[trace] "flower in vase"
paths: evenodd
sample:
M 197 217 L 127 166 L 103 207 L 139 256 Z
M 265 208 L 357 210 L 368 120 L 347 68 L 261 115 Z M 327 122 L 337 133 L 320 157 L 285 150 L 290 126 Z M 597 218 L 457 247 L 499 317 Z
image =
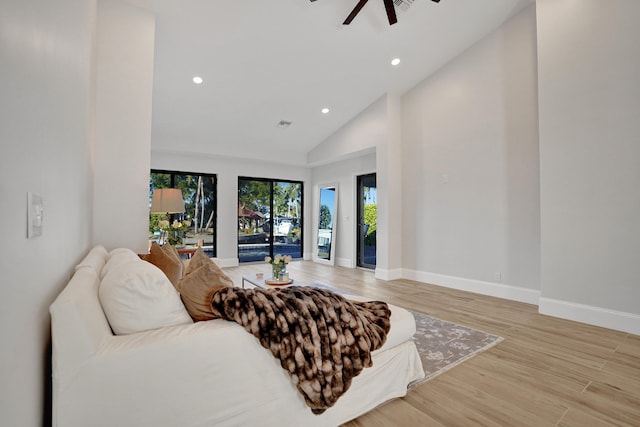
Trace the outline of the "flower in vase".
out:
M 271 264 L 272 268 L 273 276 L 276 280 L 279 276 L 279 273 L 286 270 L 286 266 L 292 259 L 291 255 L 286 255 L 276 254 L 273 259 L 269 256 L 265 257 L 265 262 Z
M 162 220 L 158 221 L 158 226 L 160 230 L 167 233 L 168 243 L 174 245 L 178 244 L 182 244 L 182 240 L 184 235 L 184 232 L 188 230 L 191 224 L 191 220 L 186 220 L 180 221 L 176 219 L 171 224 L 169 220 Z

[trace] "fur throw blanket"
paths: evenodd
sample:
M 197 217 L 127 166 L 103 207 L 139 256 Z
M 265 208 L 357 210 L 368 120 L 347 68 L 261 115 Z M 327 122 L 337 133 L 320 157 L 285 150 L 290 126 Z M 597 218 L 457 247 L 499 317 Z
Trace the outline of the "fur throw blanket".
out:
M 352 302 L 339 295 L 324 289 L 294 286 L 289 288 L 259 289 L 223 288 L 213 295 L 211 305 L 214 313 L 227 320 L 235 321 L 256 337 L 264 348 L 268 349 L 281 362 L 281 366 L 291 375 L 294 383 L 313 413 L 320 414 L 335 404 L 339 397 L 349 389 L 352 380 L 363 368 L 372 366 L 371 352 L 383 346 L 390 327 L 390 311 L 386 303 L 377 301 L 369 302 Z

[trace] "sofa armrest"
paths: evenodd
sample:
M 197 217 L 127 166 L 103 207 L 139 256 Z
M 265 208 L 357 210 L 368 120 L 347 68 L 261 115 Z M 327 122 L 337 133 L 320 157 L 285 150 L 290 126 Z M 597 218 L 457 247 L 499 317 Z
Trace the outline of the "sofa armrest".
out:
M 98 352 L 73 376 L 60 381 L 63 392 L 57 402 L 55 425 L 74 426 L 167 426 L 214 425 L 241 415 L 247 408 L 225 403 L 232 396 L 234 402 L 269 400 L 269 390 L 289 384 L 293 400 L 298 398 L 290 384 L 291 380 L 273 356 L 262 348 L 255 338 L 235 323 L 218 319 L 204 322 L 170 327 L 123 336 L 115 336 L 103 341 Z M 192 424 L 191 420 L 209 420 L 201 424 Z M 256 384 L 255 389 L 246 386 Z
M 52 354 L 52 369 L 54 378 L 67 375 L 72 372 L 77 370 L 92 356 L 96 354 L 102 342 L 113 336 L 111 329 L 105 317 L 97 295 L 99 284 L 98 272 L 92 267 L 85 267 L 77 269 L 71 280 L 50 306 L 53 353 Z
M 412 338 L 416 331 L 415 318 L 411 312 L 401 307 L 390 304 L 388 304 L 389 308 L 391 311 L 391 328 L 387 336 L 387 338 L 383 346 L 372 353 L 375 354 L 396 346 Z M 351 300 L 360 302 L 371 301 L 371 298 L 354 295 L 345 295 L 346 298 Z

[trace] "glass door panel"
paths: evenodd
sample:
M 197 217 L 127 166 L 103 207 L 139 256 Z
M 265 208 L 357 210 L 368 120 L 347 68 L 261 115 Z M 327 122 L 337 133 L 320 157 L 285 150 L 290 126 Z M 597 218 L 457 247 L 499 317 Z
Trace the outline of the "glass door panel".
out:
M 238 178 L 238 256 L 240 262 L 260 261 L 271 254 L 271 229 L 270 225 L 271 209 L 271 199 L 272 185 L 270 181 Z
M 376 241 L 377 219 L 377 200 L 376 173 L 360 176 L 357 178 L 358 186 L 358 243 L 357 241 L 358 254 L 357 265 L 366 268 L 375 269 L 376 265 Z
M 317 258 L 329 261 L 333 266 L 334 257 L 331 255 L 335 253 L 335 246 L 333 243 L 335 236 L 333 236 L 334 225 L 334 221 L 336 210 L 336 187 L 321 187 L 319 194 L 319 204 L 318 235 L 316 253 Z
M 302 183 L 298 182 L 277 181 L 257 178 L 239 178 L 238 183 L 238 257 L 240 262 L 261 261 L 267 256 L 273 257 L 275 254 L 290 255 L 294 258 L 302 258 Z
M 291 255 L 294 258 L 300 258 L 302 253 L 302 184 L 293 182 L 274 182 L 273 187 L 273 254 Z

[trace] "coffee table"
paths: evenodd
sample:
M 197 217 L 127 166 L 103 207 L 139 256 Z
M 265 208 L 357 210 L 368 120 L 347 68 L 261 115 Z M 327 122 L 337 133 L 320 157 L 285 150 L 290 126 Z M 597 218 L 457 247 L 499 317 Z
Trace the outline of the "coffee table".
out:
M 285 284 L 267 284 L 266 281 L 270 279 L 268 277 L 266 280 L 264 276 L 258 277 L 256 274 L 250 275 L 242 276 L 242 288 L 245 288 L 245 281 L 252 285 L 259 288 L 263 289 L 274 288 L 279 288 L 291 286 L 309 286 L 309 284 L 296 280 L 292 280 L 291 283 Z

